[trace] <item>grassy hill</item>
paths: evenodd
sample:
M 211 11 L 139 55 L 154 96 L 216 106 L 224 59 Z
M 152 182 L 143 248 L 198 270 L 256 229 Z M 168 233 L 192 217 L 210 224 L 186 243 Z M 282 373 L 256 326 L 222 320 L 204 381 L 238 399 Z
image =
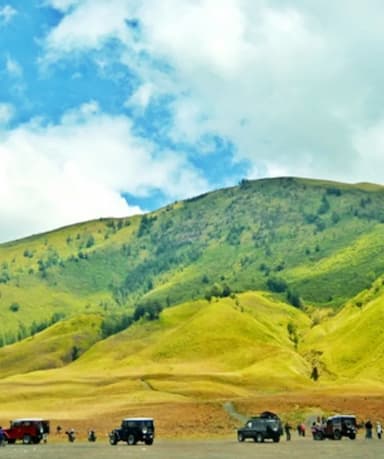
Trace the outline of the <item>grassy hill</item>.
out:
M 63 316 L 68 317 L 80 313 L 97 313 L 119 317 L 132 312 L 140 304 L 157 303 L 165 307 L 194 299 L 253 290 L 269 290 L 294 303 L 339 307 L 371 284 L 384 270 L 384 247 L 381 240 L 384 219 L 383 188 L 378 186 L 353 185 L 293 178 L 283 178 L 254 181 L 244 181 L 237 187 L 220 190 L 185 201 L 175 203 L 150 214 L 123 219 L 106 219 L 75 225 L 0 246 L 0 315 L 4 324 L 0 339 L 4 343 L 10 343 L 46 326 Z
M 15 400 L 25 392 L 26 373 L 33 394 L 24 401 L 32 410 L 39 399 L 48 401 L 51 408 L 65 415 L 67 407 L 62 400 L 73 400 L 72 410 L 82 412 L 90 399 L 101 413 L 108 394 L 108 409 L 121 405 L 121 393 L 126 404 L 140 401 L 183 402 L 200 399 L 248 397 L 258 391 L 315 390 L 341 383 L 380 387 L 384 373 L 381 323 L 383 307 L 384 246 L 382 240 L 384 217 L 384 187 L 367 184 L 354 185 L 295 178 L 282 178 L 243 182 L 236 187 L 220 190 L 170 205 L 149 214 L 122 219 L 103 219 L 70 226 L 47 233 L 0 245 L 0 388 L 0 400 L 11 410 L 19 409 Z M 315 382 L 311 376 L 316 365 L 321 376 Z M 5 394 L 13 393 L 12 401 Z
M 351 301 L 337 314 L 313 328 L 307 335 L 302 350 L 304 354 L 306 349 L 312 357 L 317 360 L 324 372 L 331 378 L 350 383 L 357 383 L 368 386 L 372 383 L 381 384 L 384 377 L 384 364 L 383 360 L 384 352 L 384 331 L 382 325 L 384 317 L 384 278 L 379 278 L 371 288 L 360 293 L 355 299 Z
M 63 321 L 36 335 L 21 342 L 0 349 L 0 360 L 6 364 L 8 377 L 0 380 L 0 401 L 3 407 L 11 405 L 14 410 L 19 394 L 23 393 L 24 407 L 35 406 L 37 398 L 42 402 L 48 399 L 51 411 L 64 414 L 71 404 L 73 410 L 81 412 L 91 398 L 94 410 L 110 410 L 111 405 L 153 401 L 162 402 L 180 402 L 249 396 L 261 384 L 270 392 L 281 390 L 282 385 L 288 389 L 294 389 L 313 384 L 310 379 L 310 366 L 295 350 L 296 345 L 289 331 L 289 324 L 295 323 L 297 336 L 303 336 L 310 327 L 310 321 L 305 313 L 288 305 L 276 302 L 259 293 L 246 293 L 234 299 L 226 298 L 211 302 L 201 301 L 187 303 L 164 310 L 158 321 L 142 321 L 115 335 L 91 345 L 96 338 L 93 332 L 97 327 L 97 317 L 87 323 L 77 323 L 73 320 Z M 77 360 L 71 361 L 70 351 L 73 347 L 72 335 L 82 339 L 87 349 Z M 21 356 L 22 349 L 28 356 L 35 355 L 34 366 Z M 56 369 L 44 371 L 44 364 L 49 358 Z M 15 395 L 9 400 L 9 390 Z M 63 413 L 63 399 L 67 402 Z

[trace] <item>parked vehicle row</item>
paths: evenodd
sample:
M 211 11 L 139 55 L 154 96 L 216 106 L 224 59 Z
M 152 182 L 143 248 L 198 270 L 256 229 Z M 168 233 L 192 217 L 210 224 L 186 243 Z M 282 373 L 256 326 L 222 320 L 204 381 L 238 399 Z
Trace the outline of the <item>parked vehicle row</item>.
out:
M 260 444 L 268 439 L 278 443 L 286 428 L 277 414 L 266 411 L 257 416 L 250 417 L 242 428 L 237 429 L 237 438 L 240 443 L 250 439 Z M 50 421 L 40 418 L 21 418 L 10 421 L 10 428 L 0 430 L 2 442 L 13 444 L 18 440 L 25 444 L 37 444 L 42 441 L 46 443 L 50 428 Z M 154 419 L 149 417 L 132 417 L 122 419 L 120 427 L 113 429 L 108 436 L 110 445 L 116 445 L 120 442 L 125 442 L 129 445 L 134 445 L 140 441 L 148 445 L 152 445 L 155 437 L 155 426 Z M 356 439 L 357 429 L 356 417 L 352 415 L 335 415 L 323 420 L 313 423 L 311 428 L 313 439 L 318 440 L 330 439 L 339 440 L 344 436 L 352 439 Z M 88 432 L 88 441 L 96 441 L 96 433 L 92 430 Z M 69 441 L 73 442 L 76 437 L 72 428 L 71 432 L 67 431 Z
M 248 419 L 244 426 L 237 430 L 237 436 L 239 443 L 249 439 L 259 443 L 269 439 L 275 442 L 279 442 L 284 429 L 287 435 L 287 441 L 291 438 L 289 432 L 291 428 L 287 423 L 284 428 L 281 420 L 276 414 L 269 412 L 265 412 L 257 416 L 252 417 Z M 347 437 L 352 440 L 356 439 L 357 431 L 357 424 L 355 415 L 337 415 L 328 417 L 321 422 L 314 422 L 311 427 L 312 435 L 314 440 L 321 440 L 328 439 L 339 440 L 343 437 Z
M 42 441 L 46 442 L 50 431 L 50 421 L 39 418 L 22 418 L 11 421 L 9 428 L 0 428 L 0 440 L 2 444 L 13 444 L 20 440 L 24 444 L 37 444 Z M 152 445 L 155 437 L 155 428 L 153 418 L 141 417 L 135 418 L 126 418 L 122 420 L 120 427 L 112 430 L 109 434 L 109 441 L 111 445 L 115 445 L 122 440 L 129 445 L 134 445 L 139 442 L 143 442 L 147 445 Z M 74 442 L 76 438 L 76 434 L 73 428 L 65 432 L 70 443 Z M 88 431 L 88 441 L 92 442 L 96 441 L 96 434 L 94 430 Z

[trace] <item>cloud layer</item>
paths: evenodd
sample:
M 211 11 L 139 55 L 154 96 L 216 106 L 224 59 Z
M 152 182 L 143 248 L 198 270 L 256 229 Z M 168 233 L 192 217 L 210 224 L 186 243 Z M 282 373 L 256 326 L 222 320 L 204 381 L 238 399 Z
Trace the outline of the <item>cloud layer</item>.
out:
M 254 176 L 273 175 L 275 171 L 288 174 L 326 177 L 350 181 L 363 180 L 383 181 L 378 171 L 377 156 L 360 150 L 361 142 L 356 143 L 356 136 L 370 135 L 370 128 L 382 122 L 377 97 L 380 93 L 380 83 L 383 67 L 379 62 L 379 41 L 383 32 L 378 18 L 384 7 L 380 2 L 372 1 L 357 5 L 343 0 L 335 5 L 312 5 L 302 1 L 204 0 L 198 2 L 190 0 L 134 1 L 116 0 L 112 3 L 84 1 L 47 36 L 47 52 L 57 56 L 102 47 L 107 40 L 117 39 L 124 47 L 120 59 L 137 72 L 145 85 L 152 88 L 152 94 L 167 93 L 174 97 L 172 137 L 196 142 L 207 133 L 215 133 L 230 140 L 235 145 L 236 157 L 250 161 L 250 170 Z M 126 24 L 133 19 L 137 21 L 136 36 Z M 166 71 L 160 72 L 156 62 L 166 64 Z M 86 16 L 91 24 L 85 32 L 83 25 Z M 150 58 L 139 62 L 143 53 Z M 374 167 L 364 163 L 375 161 Z

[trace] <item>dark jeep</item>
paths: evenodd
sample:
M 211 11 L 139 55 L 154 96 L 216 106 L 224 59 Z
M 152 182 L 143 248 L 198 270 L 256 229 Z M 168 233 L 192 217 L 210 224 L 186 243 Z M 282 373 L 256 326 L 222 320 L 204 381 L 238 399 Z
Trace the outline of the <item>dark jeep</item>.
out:
M 113 430 L 109 435 L 109 440 L 111 445 L 116 445 L 120 441 L 125 441 L 129 445 L 134 445 L 138 442 L 143 442 L 147 445 L 151 445 L 153 443 L 155 435 L 155 431 L 154 422 L 152 418 L 127 418 L 122 420 L 121 427 Z
M 357 428 L 356 417 L 352 415 L 336 415 L 328 418 L 324 424 L 320 425 L 313 425 L 312 430 L 313 440 L 322 440 L 326 438 L 330 439 L 339 440 L 344 436 L 349 438 L 353 440 L 356 438 Z
M 260 443 L 267 439 L 271 439 L 275 442 L 280 442 L 280 437 L 283 433 L 282 422 L 278 416 L 269 412 L 264 412 L 259 416 L 255 416 L 250 418 L 243 427 L 237 430 L 238 441 L 242 442 L 247 439 L 252 439 L 256 442 Z

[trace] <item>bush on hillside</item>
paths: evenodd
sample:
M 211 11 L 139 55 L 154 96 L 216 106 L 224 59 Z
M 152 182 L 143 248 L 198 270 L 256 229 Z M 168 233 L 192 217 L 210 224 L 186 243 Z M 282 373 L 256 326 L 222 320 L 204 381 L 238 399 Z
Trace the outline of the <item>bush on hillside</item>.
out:
M 1 283 L 6 284 L 8 281 L 9 283 L 10 277 L 10 273 L 9 275 L 8 271 L 4 270 L 4 271 L 0 273 L 0 285 Z
M 119 316 L 115 315 L 111 315 L 104 318 L 101 324 L 101 334 L 103 338 L 107 338 L 107 337 L 117 333 L 129 327 L 133 323 L 133 319 L 131 315 L 124 314 Z
M 282 293 L 286 291 L 287 289 L 287 284 L 285 280 L 283 278 L 279 277 L 269 277 L 267 281 L 267 286 L 270 291 L 277 293 Z
M 20 307 L 19 303 L 15 302 L 13 303 L 9 306 L 9 310 L 15 313 L 19 311 Z
M 160 314 L 163 308 L 159 301 L 155 300 L 147 300 L 147 301 L 136 306 L 133 316 L 133 320 L 136 321 L 141 320 L 139 319 L 144 318 L 150 321 L 159 319 Z
M 232 290 L 230 286 L 228 284 L 224 283 L 224 284 L 215 283 L 208 289 L 207 289 L 204 296 L 207 301 L 209 301 L 214 297 L 220 298 L 221 297 L 228 297 L 232 294 Z
M 317 381 L 319 377 L 318 367 L 314 366 L 311 373 L 311 379 L 314 379 L 312 380 Z
M 33 256 L 33 252 L 31 250 L 27 249 L 25 251 L 24 249 L 23 256 L 27 258 L 32 258 Z
M 288 302 L 293 306 L 297 308 L 301 308 L 303 304 L 302 305 L 302 301 L 298 293 L 289 289 L 287 291 L 286 297 Z

